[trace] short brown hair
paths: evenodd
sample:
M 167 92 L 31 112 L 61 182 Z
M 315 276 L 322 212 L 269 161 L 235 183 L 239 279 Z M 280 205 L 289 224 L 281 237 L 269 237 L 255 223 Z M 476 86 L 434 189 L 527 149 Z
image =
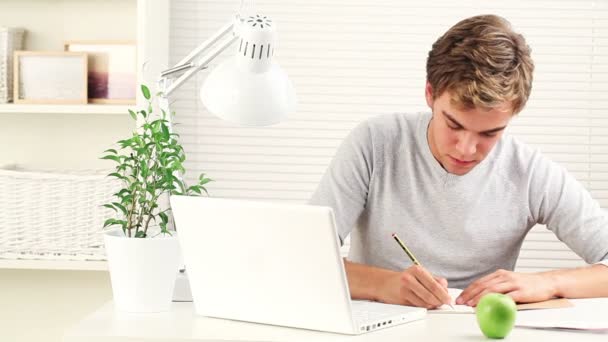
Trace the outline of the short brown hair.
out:
M 534 64 L 530 54 L 531 51 L 523 36 L 513 31 L 509 22 L 504 18 L 494 15 L 480 15 L 463 20 L 452 27 L 434 43 L 427 59 L 427 80 L 431 85 L 434 99 L 438 97 L 446 90 L 450 92 L 453 101 L 465 108 L 481 108 L 490 109 L 502 103 L 511 101 L 514 115 L 521 111 L 525 105 L 531 93 Z

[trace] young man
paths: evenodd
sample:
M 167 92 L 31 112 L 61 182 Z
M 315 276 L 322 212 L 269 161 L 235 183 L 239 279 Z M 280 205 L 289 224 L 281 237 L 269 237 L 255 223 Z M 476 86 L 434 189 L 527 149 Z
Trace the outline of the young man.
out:
M 342 144 L 312 197 L 310 204 L 331 206 L 334 210 L 341 241 L 351 233 L 351 249 L 345 265 L 352 298 L 433 308 L 450 302 L 447 286 L 465 289 L 455 303 L 475 306 L 481 297 L 488 292 L 506 293 L 518 302 L 540 301 L 555 297 L 587 297 L 608 296 L 608 217 L 580 184 L 562 168 L 515 139 L 502 134 L 512 117 L 522 110 L 531 92 L 533 65 L 529 48 L 521 35 L 513 32 L 508 22 L 501 17 L 488 15 L 473 17 L 459 22 L 435 42 L 428 56 L 425 96 L 432 113 L 385 115 L 368 120 L 354 129 Z M 584 268 L 537 273 L 512 273 L 525 235 L 536 223 L 545 225 L 590 265 Z M 390 235 L 397 233 L 424 266 L 413 266 Z

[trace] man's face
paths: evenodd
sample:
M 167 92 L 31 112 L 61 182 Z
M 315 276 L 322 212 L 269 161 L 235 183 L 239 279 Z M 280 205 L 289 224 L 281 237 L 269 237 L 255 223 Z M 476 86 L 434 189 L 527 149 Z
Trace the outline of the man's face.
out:
M 513 115 L 511 103 L 505 103 L 490 110 L 477 109 L 465 109 L 452 103 L 449 92 L 445 91 L 440 96 L 433 100 L 431 87 L 427 82 L 426 91 L 426 97 L 427 103 L 432 110 L 433 116 L 428 129 L 428 139 L 431 151 L 435 158 L 447 172 L 458 175 L 463 175 L 469 172 L 487 156 L 500 138 Z

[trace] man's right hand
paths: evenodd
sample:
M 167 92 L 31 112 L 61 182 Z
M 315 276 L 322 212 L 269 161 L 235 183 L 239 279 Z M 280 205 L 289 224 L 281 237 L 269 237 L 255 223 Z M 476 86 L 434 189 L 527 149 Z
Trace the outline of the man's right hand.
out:
M 418 265 L 414 265 L 400 273 L 394 273 L 393 275 L 386 277 L 377 295 L 377 300 L 384 303 L 423 307 L 429 309 L 433 309 L 445 304 L 451 304 L 451 299 L 447 290 L 448 284 L 447 279 L 440 277 L 435 277 L 423 267 Z
M 434 276 L 421 266 L 413 266 L 401 272 L 397 272 L 390 270 L 353 262 L 344 259 L 344 263 L 351 296 L 354 299 L 372 300 L 389 304 L 394 304 L 423 307 L 431 309 L 442 305 L 452 303 L 447 291 L 448 284 L 446 279 Z

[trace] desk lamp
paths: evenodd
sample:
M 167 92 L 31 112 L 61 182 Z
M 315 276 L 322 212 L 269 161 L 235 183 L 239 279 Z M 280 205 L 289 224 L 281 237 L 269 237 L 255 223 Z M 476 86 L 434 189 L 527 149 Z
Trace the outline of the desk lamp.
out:
M 159 106 L 171 117 L 167 98 L 185 82 L 202 69 L 206 69 L 212 60 L 234 43 L 239 43 L 236 53 L 213 70 L 205 81 L 200 90 L 200 96 L 203 103 L 210 112 L 222 119 L 245 126 L 264 126 L 276 124 L 285 119 L 287 114 L 294 111 L 296 103 L 295 91 L 287 75 L 273 59 L 276 43 L 276 25 L 269 17 L 255 14 L 243 16 L 238 12 L 235 18 L 221 28 L 173 67 L 162 72 L 159 84 Z M 205 54 L 198 57 L 216 43 L 218 45 Z M 177 79 L 173 78 L 181 74 Z

